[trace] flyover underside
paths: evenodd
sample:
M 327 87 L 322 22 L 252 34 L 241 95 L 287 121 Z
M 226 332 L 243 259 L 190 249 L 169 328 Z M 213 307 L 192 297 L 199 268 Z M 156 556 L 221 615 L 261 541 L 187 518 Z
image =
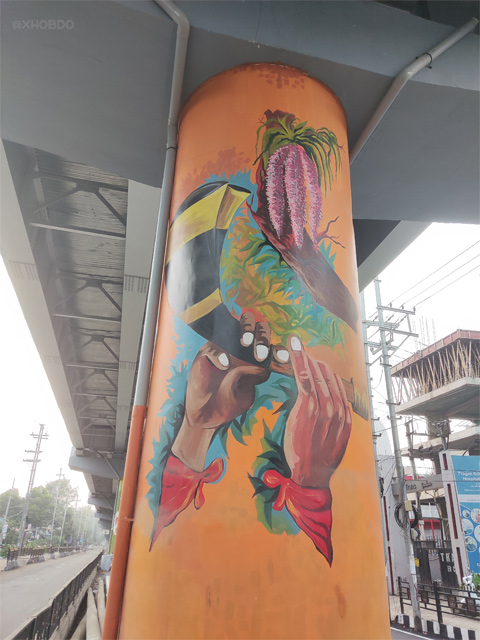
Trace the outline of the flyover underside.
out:
M 2 1 L 2 135 L 6 139 L 157 187 L 162 184 L 172 63 L 175 46 L 175 25 L 154 2 L 14 2 Z M 406 85 L 351 169 L 354 220 L 357 227 L 360 289 L 365 287 L 410 242 L 433 221 L 451 222 L 453 210 L 457 222 L 478 223 L 479 198 L 478 187 L 479 161 L 478 37 L 472 34 L 447 51 Z M 373 3 L 337 2 L 241 2 L 200 2 L 180 4 L 192 23 L 185 72 L 183 101 L 206 79 L 244 62 L 276 62 L 301 68 L 330 87 L 342 101 L 348 122 L 349 148 L 353 146 L 397 73 L 452 31 L 451 27 Z M 72 29 L 32 29 L 27 26 L 47 18 L 71 22 Z
M 74 448 L 83 464 L 71 465 L 84 473 L 91 495 L 114 503 L 118 478 L 122 476 L 128 423 L 132 401 L 159 197 L 158 190 L 133 183 L 104 171 L 69 161 L 41 151 L 6 142 L 2 165 L 2 229 L 1 252 L 70 435 Z

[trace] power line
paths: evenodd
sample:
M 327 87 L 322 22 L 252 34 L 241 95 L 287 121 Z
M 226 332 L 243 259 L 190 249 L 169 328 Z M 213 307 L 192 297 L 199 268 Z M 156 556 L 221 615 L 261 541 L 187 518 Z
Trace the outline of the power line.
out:
M 443 265 L 431 273 L 415 284 L 410 287 L 405 291 L 394 298 L 390 304 L 393 304 L 393 300 L 397 300 L 410 291 L 439 271 L 449 264 L 468 251 L 475 246 L 480 243 L 480 240 L 479 240 L 466 249 L 461 252 L 454 257 Z
M 402 304 L 406 304 L 418 296 L 419 296 L 438 284 L 450 276 L 454 273 L 468 264 L 480 256 L 480 254 L 478 254 L 472 258 L 458 267 L 441 278 L 437 281 L 416 294 Z
M 439 290 L 435 292 L 420 302 L 416 304 L 417 308 L 419 306 L 448 287 L 464 277 L 468 275 L 477 269 L 480 265 L 477 265 L 469 271 L 459 277 L 453 281 L 447 284 Z

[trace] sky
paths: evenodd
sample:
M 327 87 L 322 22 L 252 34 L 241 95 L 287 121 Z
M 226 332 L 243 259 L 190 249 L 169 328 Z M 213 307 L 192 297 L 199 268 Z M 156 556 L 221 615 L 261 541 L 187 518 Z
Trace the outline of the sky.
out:
M 36 440 L 30 434 L 39 432 L 39 424 L 45 424 L 45 433 L 50 437 L 42 441 L 40 460 L 36 472 L 34 486 L 40 486 L 55 480 L 60 472 L 71 481 L 72 486 L 78 488 L 79 505 L 86 504 L 89 493 L 83 474 L 68 469 L 68 461 L 72 445 L 65 425 L 42 364 L 3 262 L 0 257 L 0 295 L 2 310 L 0 321 L 0 382 L 2 410 L 0 428 L 2 436 L 0 450 L 0 493 L 10 489 L 14 480 L 21 495 L 25 495 L 28 486 L 31 465 L 22 460 L 33 458 L 33 454 L 26 454 L 25 450 L 35 450 Z
M 0 387 L 2 394 L 0 465 L 0 493 L 9 489 L 14 481 L 22 496 L 26 493 L 30 472 L 29 465 L 22 459 L 31 457 L 24 449 L 34 449 L 36 442 L 29 434 L 38 432 L 39 424 L 45 424 L 49 439 L 44 441 L 34 485 L 38 486 L 54 480 L 61 469 L 63 473 L 79 491 L 80 504 L 87 504 L 88 490 L 83 474 L 68 469 L 68 460 L 72 446 L 64 423 L 4 265 L 0 258 L 0 294 L 2 302 L 2 313 L 0 317 Z M 406 310 L 416 308 L 413 324 L 419 334 L 419 339 L 409 339 L 392 358 L 392 363 L 398 362 L 424 346 L 444 337 L 457 329 L 480 330 L 480 225 L 436 224 L 430 227 L 379 276 L 383 304 L 405 305 Z M 385 388 L 378 362 L 372 368 L 376 415 L 386 423 Z M 375 311 L 375 297 L 373 283 L 365 291 L 367 317 L 372 317 Z
M 480 331 L 480 225 L 442 224 L 433 224 L 379 275 L 382 306 L 390 305 L 416 311 L 411 320 L 413 331 L 419 334 L 417 338 L 409 338 L 391 357 L 391 365 L 401 362 L 416 352 L 460 329 Z M 390 435 L 390 424 L 386 402 L 386 387 L 379 360 L 371 368 L 372 388 L 375 414 L 382 424 L 378 426 Z M 366 317 L 372 319 L 376 311 L 374 283 L 365 289 Z M 405 431 L 405 419 L 398 416 L 400 446 L 407 446 Z M 414 421 L 414 429 L 420 433 L 425 432 L 425 420 L 417 417 Z M 429 471 L 429 462 L 417 462 L 417 470 Z M 466 422 L 452 421 L 451 425 L 453 430 L 465 427 Z M 378 358 L 379 354 L 369 354 L 371 362 Z M 408 331 L 408 326 L 405 321 L 399 328 Z M 403 339 L 400 335 L 393 344 L 399 345 Z M 414 442 L 425 440 L 423 436 L 416 436 Z M 378 333 L 372 340 L 379 340 Z M 384 320 L 388 320 L 388 312 Z

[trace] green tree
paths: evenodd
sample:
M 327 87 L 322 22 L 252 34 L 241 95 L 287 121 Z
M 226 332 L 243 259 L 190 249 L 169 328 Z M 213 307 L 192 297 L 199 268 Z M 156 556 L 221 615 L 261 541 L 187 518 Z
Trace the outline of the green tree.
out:
M 27 518 L 27 525 L 31 524 L 32 528 L 47 529 L 52 523 L 55 501 L 54 495 L 45 486 L 40 486 L 38 487 L 34 487 L 31 492 L 29 508 Z
M 74 526 L 74 511 L 70 506 L 71 502 L 77 498 L 77 490 L 71 486 L 70 480 L 65 478 L 47 483 L 46 488 L 53 498 L 54 504 L 56 500 L 57 506 L 55 512 L 54 534 L 52 540 L 53 546 L 64 546 L 66 541 L 72 539 L 72 534 Z M 49 530 L 53 520 L 53 513 L 50 521 Z
M 20 496 L 18 489 L 9 490 L 1 494 L 0 495 L 0 516 L 2 519 L 5 515 L 9 497 L 11 496 L 7 520 L 8 529 L 5 543 L 10 545 L 15 544 L 18 534 L 18 529 L 20 525 L 25 499 Z
M 61 480 L 52 481 L 46 484 L 45 487 L 51 494 L 55 499 L 58 491 L 58 499 L 59 503 L 65 504 L 66 501 L 71 501 L 77 491 L 71 486 L 70 480 L 66 478 L 62 478 Z

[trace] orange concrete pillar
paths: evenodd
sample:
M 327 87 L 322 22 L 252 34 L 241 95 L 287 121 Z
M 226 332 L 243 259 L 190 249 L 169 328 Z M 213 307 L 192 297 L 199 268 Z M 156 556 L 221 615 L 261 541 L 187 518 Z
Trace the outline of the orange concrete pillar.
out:
M 280 65 L 257 64 L 240 66 L 210 79 L 191 96 L 182 112 L 163 294 L 120 625 L 120 638 L 387 638 L 389 627 L 379 505 L 368 411 L 352 220 L 346 118 L 340 102 L 326 86 L 298 70 Z

